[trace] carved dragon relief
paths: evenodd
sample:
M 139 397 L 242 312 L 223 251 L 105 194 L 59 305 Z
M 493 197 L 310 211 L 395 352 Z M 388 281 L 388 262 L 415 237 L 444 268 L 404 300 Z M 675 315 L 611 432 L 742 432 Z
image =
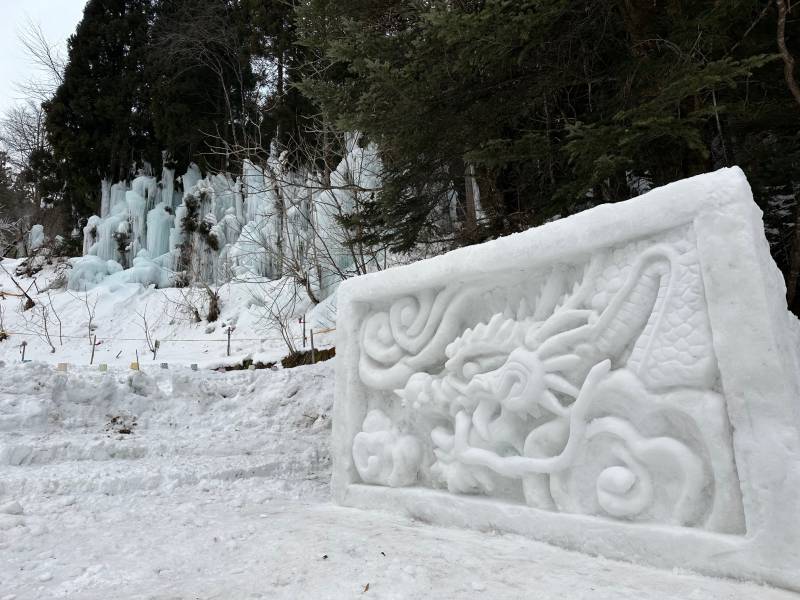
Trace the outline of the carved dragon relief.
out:
M 376 401 L 353 441 L 353 460 L 363 483 L 393 486 L 422 485 L 525 502 L 538 509 L 703 528 L 728 533 L 743 533 L 744 522 L 724 400 L 714 388 L 718 377 L 696 252 L 689 228 L 599 252 L 582 263 L 556 265 L 546 272 L 532 275 L 533 285 L 518 284 L 453 286 L 423 292 L 374 309 L 362 325 L 359 376 L 375 393 Z

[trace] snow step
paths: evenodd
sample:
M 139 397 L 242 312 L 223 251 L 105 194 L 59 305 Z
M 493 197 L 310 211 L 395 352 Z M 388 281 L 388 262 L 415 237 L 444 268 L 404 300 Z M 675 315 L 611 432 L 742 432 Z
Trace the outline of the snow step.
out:
M 254 457 L 242 456 L 212 457 L 202 456 L 194 460 L 181 459 L 168 464 L 162 457 L 133 462 L 109 461 L 102 462 L 76 461 L 72 463 L 40 466 L 32 465 L 17 469 L 7 469 L 2 474 L 5 496 L 19 498 L 73 495 L 100 493 L 107 495 L 125 495 L 144 491 L 169 490 L 177 486 L 198 485 L 209 487 L 229 485 L 233 481 L 268 478 L 283 481 L 301 481 L 318 479 L 318 473 L 327 469 L 326 460 L 315 461 L 301 455 L 287 461 L 285 454 L 278 454 L 272 457 Z

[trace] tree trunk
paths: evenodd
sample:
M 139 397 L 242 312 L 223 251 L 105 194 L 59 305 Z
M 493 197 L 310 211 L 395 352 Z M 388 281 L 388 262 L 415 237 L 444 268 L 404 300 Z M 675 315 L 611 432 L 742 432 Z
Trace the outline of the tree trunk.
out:
M 277 70 L 276 93 L 277 100 L 276 105 L 278 122 L 277 127 L 276 137 L 279 144 L 283 144 L 285 141 L 283 138 L 285 133 L 283 125 L 283 121 L 284 117 L 283 113 L 284 95 L 284 57 L 283 50 L 282 48 L 277 57 Z
M 474 165 L 468 164 L 466 169 L 465 178 L 465 191 L 466 195 L 465 208 L 465 225 L 464 229 L 466 239 L 471 242 L 475 240 L 477 235 L 477 206 L 480 201 L 480 192 L 475 177 L 475 170 Z
M 796 101 L 800 106 L 800 87 L 794 73 L 795 60 L 787 48 L 785 37 L 785 30 L 787 17 L 791 8 L 787 0 L 776 0 L 778 11 L 777 36 L 777 42 L 784 65 L 784 75 L 788 88 Z

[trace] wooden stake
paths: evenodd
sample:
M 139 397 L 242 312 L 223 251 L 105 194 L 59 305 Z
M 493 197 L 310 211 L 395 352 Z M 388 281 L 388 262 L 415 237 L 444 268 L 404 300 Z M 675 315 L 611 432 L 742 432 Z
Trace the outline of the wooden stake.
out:
M 91 355 L 90 362 L 90 366 L 91 364 L 92 366 L 95 353 L 95 349 L 97 341 L 96 339 L 96 335 L 93 336 L 92 345 Z
M 8 271 L 5 267 L 0 264 L 0 268 L 6 273 L 14 284 L 20 291 L 24 295 L 26 299 L 23 310 L 27 310 L 34 307 L 35 303 L 28 293 L 24 290 L 13 276 Z
M 316 361 L 314 341 L 314 338 L 313 327 L 310 331 L 311 356 L 312 364 L 315 364 Z
M 227 327 L 227 356 L 231 356 L 231 327 Z

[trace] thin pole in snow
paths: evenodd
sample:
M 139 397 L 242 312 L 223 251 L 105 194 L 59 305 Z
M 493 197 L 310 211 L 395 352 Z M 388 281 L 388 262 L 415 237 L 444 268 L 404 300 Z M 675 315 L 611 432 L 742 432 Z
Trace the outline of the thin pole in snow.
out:
M 316 362 L 315 358 L 315 353 L 314 338 L 313 327 L 310 331 L 311 356 L 312 364 Z
M 90 366 L 91 364 L 92 366 L 95 353 L 95 349 L 97 341 L 96 333 L 93 337 L 92 344 L 92 348 L 90 360 Z
M 227 356 L 231 356 L 231 327 L 227 327 Z

